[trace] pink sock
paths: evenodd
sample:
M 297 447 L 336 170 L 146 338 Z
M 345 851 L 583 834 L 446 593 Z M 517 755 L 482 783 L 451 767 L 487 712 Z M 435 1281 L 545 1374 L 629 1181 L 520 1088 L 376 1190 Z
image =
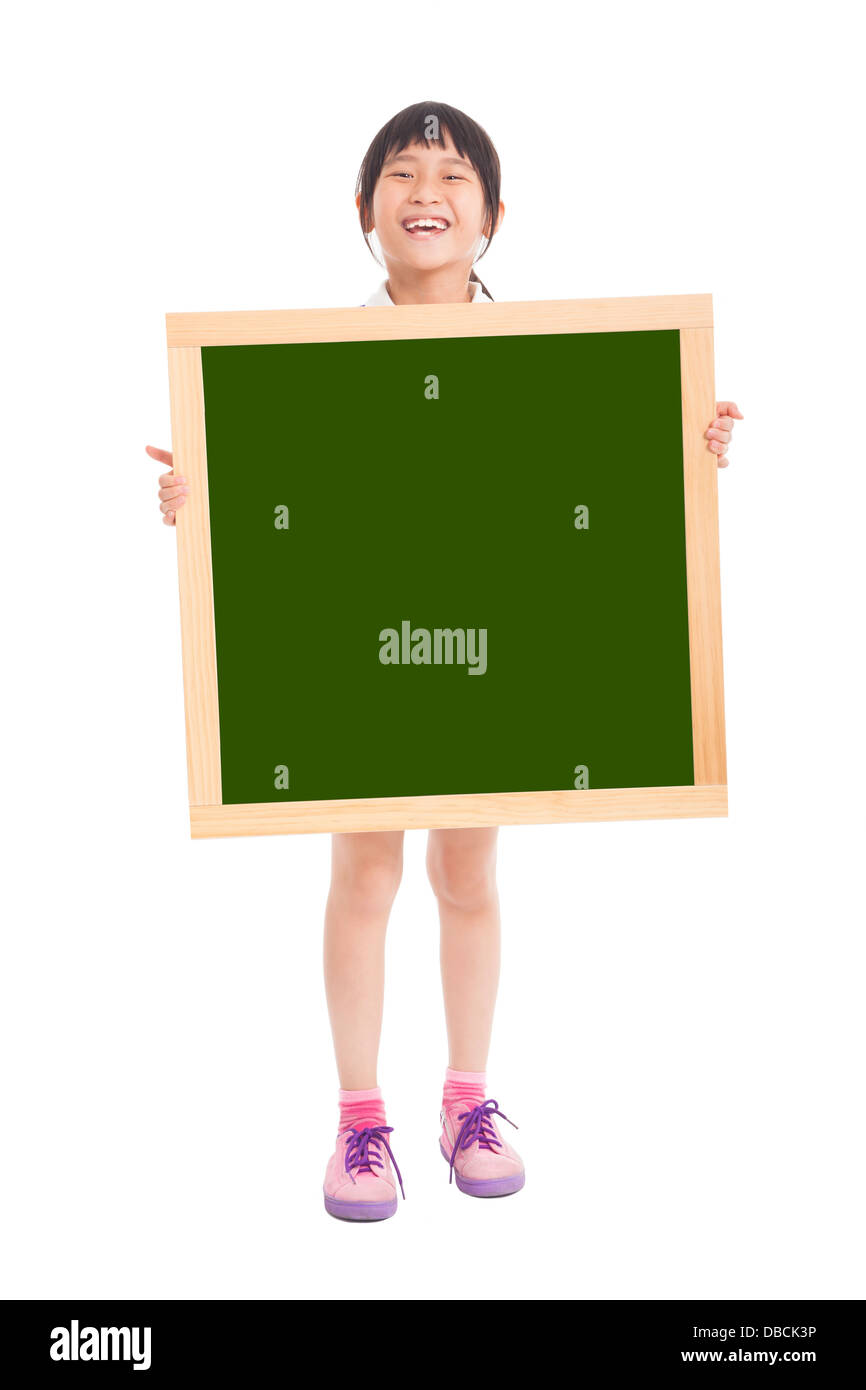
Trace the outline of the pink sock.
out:
M 363 1090 L 339 1090 L 339 1112 L 338 1133 L 351 1128 L 359 1129 L 386 1124 L 385 1110 L 380 1087 Z
M 443 1108 L 461 1104 L 467 1109 L 483 1103 L 486 1096 L 486 1073 L 466 1072 L 447 1067 L 443 1092 Z

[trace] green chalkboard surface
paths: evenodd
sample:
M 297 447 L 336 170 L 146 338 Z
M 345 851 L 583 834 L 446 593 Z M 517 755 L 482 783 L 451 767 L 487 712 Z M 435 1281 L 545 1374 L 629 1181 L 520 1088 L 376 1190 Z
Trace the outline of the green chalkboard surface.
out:
M 574 788 L 578 766 L 590 788 L 689 786 L 694 782 L 687 603 L 679 330 L 662 330 L 202 347 L 223 803 L 245 803 Z

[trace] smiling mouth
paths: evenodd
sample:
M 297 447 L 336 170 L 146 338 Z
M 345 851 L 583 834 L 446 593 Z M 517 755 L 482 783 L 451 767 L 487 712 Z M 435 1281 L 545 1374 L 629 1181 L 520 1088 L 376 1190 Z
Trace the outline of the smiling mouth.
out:
M 401 224 L 404 231 L 414 239 L 428 240 L 437 238 L 446 232 L 451 225 L 446 219 L 438 218 L 407 218 Z

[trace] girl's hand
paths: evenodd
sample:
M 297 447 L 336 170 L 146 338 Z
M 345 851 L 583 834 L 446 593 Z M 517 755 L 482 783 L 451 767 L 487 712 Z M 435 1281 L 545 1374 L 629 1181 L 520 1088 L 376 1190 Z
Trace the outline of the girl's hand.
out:
M 184 503 L 189 490 L 185 478 L 176 476 L 170 470 L 159 478 L 159 489 L 160 509 L 163 514 L 163 523 L 169 526 L 175 526 L 176 512 Z M 159 462 L 168 466 L 169 470 L 173 468 L 173 456 L 171 452 L 158 449 L 152 446 L 146 446 L 146 452 Z
M 727 467 L 729 461 L 724 458 L 731 440 L 734 420 L 744 418 L 734 402 L 724 401 L 716 403 L 716 417 L 705 433 L 705 437 L 711 441 L 707 447 L 717 456 L 719 468 Z

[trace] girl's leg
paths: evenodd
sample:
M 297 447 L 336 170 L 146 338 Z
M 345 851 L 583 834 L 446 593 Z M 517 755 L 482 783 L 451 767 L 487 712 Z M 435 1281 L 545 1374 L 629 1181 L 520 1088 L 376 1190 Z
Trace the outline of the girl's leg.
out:
M 440 958 L 449 1048 L 449 1067 L 462 1072 L 483 1073 L 486 1068 L 500 968 L 500 923 L 496 873 L 497 827 L 475 829 L 431 830 L 428 837 L 427 870 L 438 904 L 441 930 Z
M 486 1068 L 499 974 L 500 954 L 499 906 L 495 875 L 497 828 L 475 830 L 431 830 L 428 843 L 428 872 L 438 900 L 441 926 L 441 966 L 449 1046 L 449 1063 L 443 1087 L 439 1146 L 459 1190 L 474 1197 L 498 1197 L 518 1192 L 525 1184 L 523 1160 L 503 1136 L 496 1119 L 505 1117 L 494 1100 L 487 1100 Z
M 325 921 L 324 959 L 326 992 L 341 1089 L 355 1091 L 375 1088 L 384 994 L 384 943 L 389 914 L 402 877 L 403 832 L 334 833 L 332 837 L 332 874 Z

